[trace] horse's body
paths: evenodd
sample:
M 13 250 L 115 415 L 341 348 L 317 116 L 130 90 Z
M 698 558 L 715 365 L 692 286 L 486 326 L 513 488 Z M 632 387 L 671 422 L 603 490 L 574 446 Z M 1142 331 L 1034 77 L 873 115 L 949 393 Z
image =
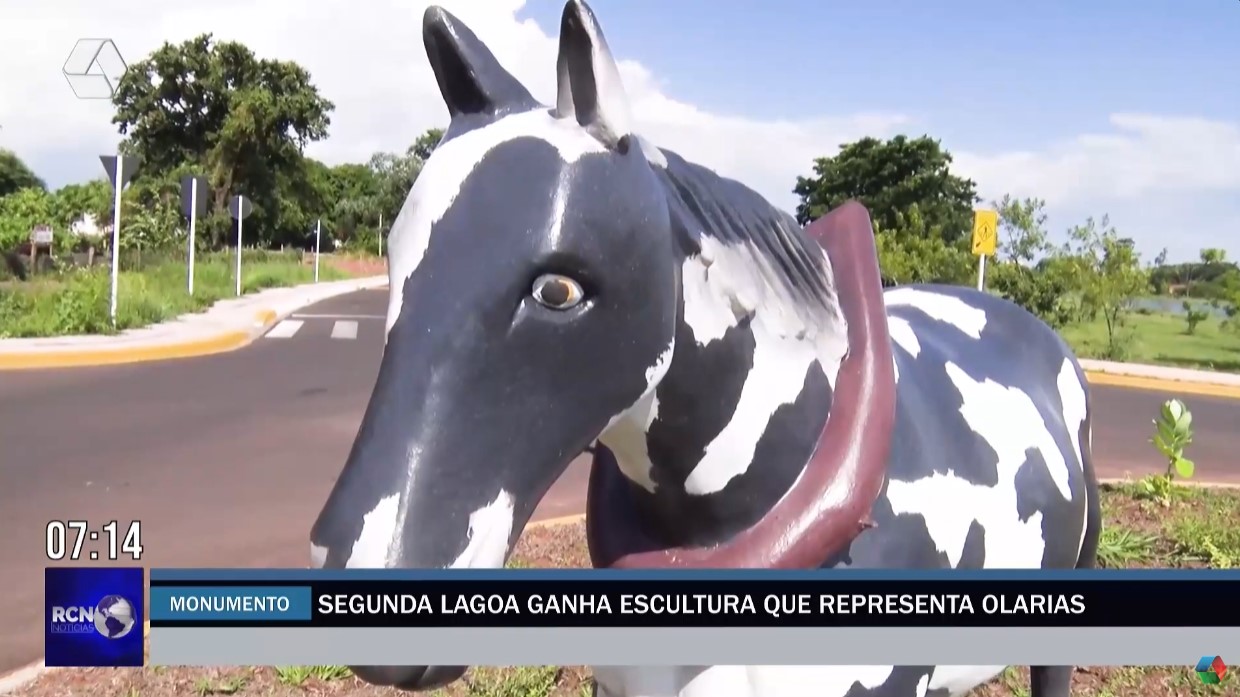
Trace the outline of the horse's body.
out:
M 1059 336 L 1019 307 L 990 295 L 959 287 L 909 286 L 886 291 L 897 371 L 896 427 L 886 483 L 872 510 L 875 526 L 860 534 L 844 552 L 824 561 L 823 567 L 914 569 L 949 568 L 1069 568 L 1093 566 L 1100 516 L 1090 455 L 1086 383 L 1078 365 Z M 1006 666 L 755 666 L 595 668 L 603 697 L 958 697 L 999 674 Z M 1034 668 L 1045 689 L 1063 686 L 1037 695 L 1067 695 L 1069 667 Z
M 589 8 L 570 0 L 561 28 L 560 93 L 554 111 L 539 105 L 462 24 L 434 7 L 424 20 L 428 53 L 453 121 L 394 224 L 389 246 L 391 284 L 387 343 L 376 386 L 349 459 L 311 534 L 313 562 L 326 567 L 501 567 L 538 501 L 575 455 L 596 442 L 588 516 L 591 554 L 598 566 L 724 566 L 918 568 L 1067 568 L 1092 565 L 1098 533 L 1097 493 L 1088 454 L 1089 422 L 1084 376 L 1062 340 L 1040 321 L 1008 302 L 966 289 L 924 286 L 880 291 L 869 219 L 859 205 L 846 205 L 806 231 L 754 192 L 633 136 L 615 65 Z M 941 697 L 961 695 L 1003 667 L 714 667 L 598 669 L 599 694 L 609 697 Z M 456 679 L 463 668 L 400 666 L 355 668 L 369 682 L 424 690 Z M 1034 668 L 1031 697 L 1067 697 L 1070 667 Z

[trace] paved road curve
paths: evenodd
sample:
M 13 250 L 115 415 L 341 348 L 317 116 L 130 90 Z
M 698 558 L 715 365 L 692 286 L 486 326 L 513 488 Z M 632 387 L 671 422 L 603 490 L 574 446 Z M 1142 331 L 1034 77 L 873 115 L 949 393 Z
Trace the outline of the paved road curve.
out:
M 108 520 L 142 520 L 145 550 L 143 566 L 304 566 L 308 531 L 348 452 L 376 374 L 382 344 L 386 291 L 364 291 L 318 304 L 284 321 L 255 345 L 230 354 L 162 363 L 0 374 L 0 536 L 0 614 L 8 631 L 0 634 L 0 673 L 38 658 L 42 649 L 42 568 L 45 564 L 45 527 L 47 520 L 84 519 L 97 526 Z M 1103 477 L 1147 473 L 1160 465 L 1147 441 L 1151 419 L 1166 394 L 1110 388 L 1094 388 L 1094 450 Z M 1232 455 L 1240 451 L 1240 402 L 1191 396 L 1184 399 L 1194 412 L 1198 441 L 1192 448 L 1201 478 L 1240 481 L 1240 467 Z M 536 516 L 553 517 L 581 511 L 586 465 L 579 460 L 553 490 Z

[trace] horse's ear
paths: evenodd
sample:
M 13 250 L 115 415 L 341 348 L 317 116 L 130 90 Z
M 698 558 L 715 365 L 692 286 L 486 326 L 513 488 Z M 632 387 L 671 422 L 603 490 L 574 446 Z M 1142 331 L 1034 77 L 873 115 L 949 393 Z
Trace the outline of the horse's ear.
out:
M 628 101 L 616 64 L 592 10 L 582 0 L 568 0 L 562 16 L 557 64 L 558 83 L 557 113 L 562 118 L 572 118 L 606 144 L 615 145 L 624 136 L 631 132 L 631 119 Z
M 538 105 L 526 88 L 499 63 L 491 52 L 464 23 L 442 8 L 430 5 L 424 13 L 423 28 L 424 43 L 431 66 L 448 110 L 452 117 L 462 114 L 487 114 L 533 107 Z

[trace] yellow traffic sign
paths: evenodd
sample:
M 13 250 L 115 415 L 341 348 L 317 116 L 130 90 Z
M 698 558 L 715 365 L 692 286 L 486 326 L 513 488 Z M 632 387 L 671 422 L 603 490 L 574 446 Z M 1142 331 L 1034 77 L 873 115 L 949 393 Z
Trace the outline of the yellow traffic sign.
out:
M 972 253 L 976 255 L 994 255 L 996 250 L 997 238 L 998 212 L 991 210 L 977 210 L 975 214 L 972 236 Z

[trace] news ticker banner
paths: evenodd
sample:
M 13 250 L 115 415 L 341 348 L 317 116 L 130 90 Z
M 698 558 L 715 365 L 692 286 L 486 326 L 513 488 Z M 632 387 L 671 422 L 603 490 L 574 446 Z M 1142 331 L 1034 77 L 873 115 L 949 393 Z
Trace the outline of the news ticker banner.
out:
M 820 664 L 891 664 L 1192 665 L 1203 655 L 1240 656 L 1240 571 L 1206 570 L 1044 571 L 804 571 L 400 570 L 234 570 L 154 569 L 150 571 L 150 664 L 176 665 L 321 664 L 571 665 Z M 142 593 L 127 589 L 106 594 L 124 597 L 140 627 Z M 71 569 L 92 574 L 107 569 Z

